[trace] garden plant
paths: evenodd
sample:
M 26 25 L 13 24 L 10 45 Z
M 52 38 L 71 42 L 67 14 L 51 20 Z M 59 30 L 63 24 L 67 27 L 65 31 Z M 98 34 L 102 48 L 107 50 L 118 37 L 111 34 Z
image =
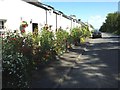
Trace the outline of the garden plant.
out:
M 59 29 L 55 34 L 52 32 L 43 28 L 41 32 L 39 34 L 37 27 L 34 32 L 26 34 L 26 33 L 21 31 L 21 34 L 20 34 L 9 32 L 2 40 L 3 47 L 2 48 L 2 61 L 3 67 L 2 71 L 3 77 L 3 88 L 20 88 L 29 87 L 31 80 L 32 71 L 33 71 L 37 68 L 42 64 L 46 64 L 45 65 L 49 64 L 50 61 L 56 60 L 56 55 L 60 55 L 64 53 L 69 48 L 71 48 L 71 45 L 74 44 L 80 43 L 80 38 L 84 38 L 89 37 L 90 32 L 85 28 L 81 29 L 77 27 L 77 28 L 72 29 L 70 34 L 66 31 L 62 29 Z M 25 28 L 27 24 L 25 22 L 25 25 L 22 24 L 23 29 Z

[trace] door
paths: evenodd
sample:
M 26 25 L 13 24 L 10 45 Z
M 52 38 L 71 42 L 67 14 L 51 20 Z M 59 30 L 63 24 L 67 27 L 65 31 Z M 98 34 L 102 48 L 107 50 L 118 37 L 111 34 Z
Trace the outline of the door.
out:
M 32 23 L 32 30 L 33 34 L 38 35 L 38 23 Z

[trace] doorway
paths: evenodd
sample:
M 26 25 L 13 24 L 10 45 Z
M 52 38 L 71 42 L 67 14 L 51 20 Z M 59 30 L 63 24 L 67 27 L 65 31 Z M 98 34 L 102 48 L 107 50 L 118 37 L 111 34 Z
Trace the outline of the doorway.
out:
M 36 32 L 37 31 L 38 33 L 38 23 L 32 23 L 32 32 Z

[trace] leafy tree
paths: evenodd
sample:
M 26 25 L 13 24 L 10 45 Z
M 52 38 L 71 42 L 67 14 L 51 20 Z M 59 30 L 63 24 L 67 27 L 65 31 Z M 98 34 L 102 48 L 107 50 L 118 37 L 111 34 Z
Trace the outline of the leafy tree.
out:
M 106 17 L 105 24 L 104 22 L 100 29 L 101 30 L 99 31 L 112 33 L 120 35 L 120 13 L 118 12 L 114 12 L 116 13 L 109 13 Z

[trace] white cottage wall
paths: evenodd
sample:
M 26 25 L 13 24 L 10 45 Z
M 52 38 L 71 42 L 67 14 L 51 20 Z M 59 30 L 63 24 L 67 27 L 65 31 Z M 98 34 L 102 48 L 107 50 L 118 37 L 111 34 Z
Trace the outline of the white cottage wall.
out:
M 0 19 L 3 19 L 7 20 L 5 25 L 6 25 L 7 30 L 8 29 L 15 30 L 19 30 L 20 25 L 22 21 L 27 21 L 28 25 L 28 27 L 26 29 L 27 32 L 32 32 L 32 24 L 33 23 L 38 23 L 38 26 L 39 32 L 43 26 L 47 23 L 48 25 L 52 25 L 52 29 L 55 33 L 56 27 L 57 26 L 57 29 L 61 27 L 63 28 L 61 29 L 68 30 L 66 31 L 70 32 L 70 28 L 73 28 L 79 25 L 75 23 L 77 22 L 73 22 L 73 20 L 71 24 L 71 20 L 64 17 L 62 16 L 64 15 L 57 15 L 57 25 L 56 24 L 56 13 L 53 13 L 53 9 L 52 12 L 47 11 L 47 19 L 46 16 L 46 10 L 40 7 L 38 7 L 34 5 L 33 5 L 21 0 L 0 0 L 0 9 L 1 13 L 0 15 Z M 31 23 L 29 22 L 33 22 Z
M 44 9 L 40 8 L 25 2 L 21 0 L 11 0 L 13 1 L 9 0 L 4 0 L 0 1 L 0 3 L 3 5 L 0 5 L 0 10 L 2 13 L 2 15 L 0 15 L 0 19 L 5 19 L 7 20 L 6 25 L 7 28 L 12 30 L 16 30 L 17 29 L 18 31 L 21 21 L 24 20 L 22 21 L 27 21 L 28 23 L 28 27 L 26 28 L 27 32 L 32 32 L 32 24 L 30 24 L 30 21 L 32 21 L 32 23 L 38 23 L 39 29 L 46 23 L 46 13 Z
M 47 11 L 47 23 L 50 27 L 51 24 L 52 27 L 51 28 L 54 33 L 56 29 L 56 14 L 52 12 L 54 11 L 52 9 L 51 11 Z
M 58 30 L 61 26 L 62 28 L 62 15 L 57 15 L 57 28 Z

